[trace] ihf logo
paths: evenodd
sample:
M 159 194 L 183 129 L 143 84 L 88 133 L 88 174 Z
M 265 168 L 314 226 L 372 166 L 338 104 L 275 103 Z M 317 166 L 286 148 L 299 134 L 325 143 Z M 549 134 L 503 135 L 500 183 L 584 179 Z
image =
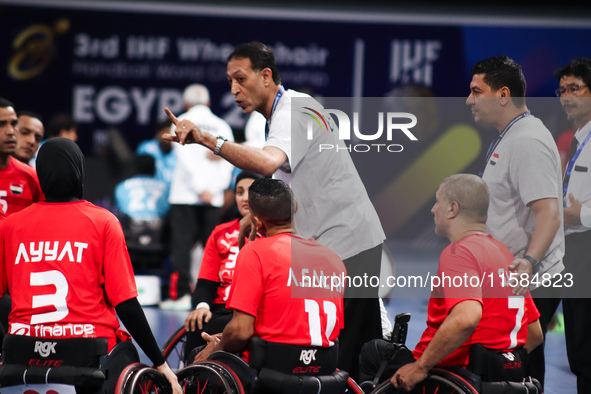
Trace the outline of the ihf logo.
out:
M 395 84 L 404 84 L 413 82 L 427 86 L 432 86 L 433 82 L 433 65 L 439 58 L 439 54 L 442 47 L 441 41 L 435 40 L 392 40 L 391 45 L 391 50 L 389 80 Z
M 359 123 L 359 112 L 353 112 L 353 134 L 358 140 L 372 142 L 368 143 L 352 144 L 344 147 L 337 144 L 319 143 L 319 151 L 337 150 L 343 150 L 359 152 L 379 151 L 396 152 L 401 152 L 404 147 L 400 144 L 377 143 L 382 137 L 385 131 L 386 139 L 390 143 L 394 132 L 402 132 L 411 141 L 417 141 L 416 136 L 409 130 L 418 124 L 415 114 L 404 112 L 378 112 L 374 114 L 364 113 L 365 116 L 377 116 L 378 123 L 376 131 L 361 131 Z M 327 133 L 337 133 L 339 141 L 351 141 L 351 122 L 348 115 L 343 111 L 335 109 L 324 109 L 320 110 L 304 106 L 300 112 L 309 117 L 307 124 L 307 140 L 314 140 L 314 132 Z M 332 116 L 336 117 L 338 121 L 338 128 L 334 123 Z

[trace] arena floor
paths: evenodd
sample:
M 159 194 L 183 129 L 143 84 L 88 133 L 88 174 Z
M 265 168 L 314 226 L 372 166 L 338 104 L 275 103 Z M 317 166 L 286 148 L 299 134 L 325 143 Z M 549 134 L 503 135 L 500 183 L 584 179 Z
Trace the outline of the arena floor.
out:
M 427 312 L 428 289 L 395 288 L 389 293 L 389 297 L 384 300 L 391 322 L 396 314 L 406 312 L 412 313 L 406 345 L 411 349 L 416 345 L 425 327 Z M 546 348 L 546 394 L 576 394 L 576 379 L 569 369 L 566 353 L 564 333 L 560 332 L 550 332 L 547 337 Z M 388 245 L 394 264 L 396 276 L 407 276 L 432 270 L 437 263 L 439 252 L 436 248 L 416 248 L 405 245 Z M 159 345 L 163 346 L 166 341 L 184 322 L 187 312 L 164 311 L 156 307 L 144 307 L 145 312 Z M 146 357 L 140 352 L 143 362 L 149 363 Z

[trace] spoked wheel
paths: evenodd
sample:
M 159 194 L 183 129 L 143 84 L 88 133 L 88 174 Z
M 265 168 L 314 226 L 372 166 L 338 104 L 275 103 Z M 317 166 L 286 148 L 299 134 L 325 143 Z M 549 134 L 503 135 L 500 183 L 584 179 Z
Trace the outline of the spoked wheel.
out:
M 203 361 L 188 366 L 177 372 L 179 382 L 185 393 L 190 394 L 244 394 L 243 387 L 235 374 L 221 363 L 210 361 Z
M 124 369 L 118 380 L 115 394 L 168 394 L 172 392 L 170 384 L 160 372 L 153 368 L 141 363 L 133 363 Z
M 185 355 L 186 331 L 184 326 L 181 326 L 168 340 L 163 347 L 162 352 L 167 362 L 173 371 L 176 372 L 181 369 L 185 366 L 185 361 L 184 363 Z

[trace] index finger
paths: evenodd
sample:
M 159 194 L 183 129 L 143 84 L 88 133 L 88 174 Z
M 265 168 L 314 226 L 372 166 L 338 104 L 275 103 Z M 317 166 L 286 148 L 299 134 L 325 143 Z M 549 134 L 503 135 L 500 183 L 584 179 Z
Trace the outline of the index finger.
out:
M 168 107 L 165 107 L 164 110 L 168 117 L 175 126 L 179 123 L 179 122 L 175 115 L 170 111 Z

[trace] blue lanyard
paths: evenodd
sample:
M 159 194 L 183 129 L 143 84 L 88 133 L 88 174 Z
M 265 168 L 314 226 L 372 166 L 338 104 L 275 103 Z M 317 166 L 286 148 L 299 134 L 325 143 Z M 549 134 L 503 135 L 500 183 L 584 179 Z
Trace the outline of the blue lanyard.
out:
M 281 97 L 285 91 L 284 87 L 281 85 L 274 99 L 274 101 L 272 107 L 271 113 L 267 122 L 265 129 L 265 140 L 267 140 L 269 132 L 269 124 L 271 120 L 272 116 L 275 111 L 279 101 Z
M 503 137 L 505 136 L 508 131 L 517 121 L 530 115 L 530 111 L 528 110 L 519 115 L 509 122 L 509 123 L 495 140 L 491 144 L 487 152 L 485 161 L 484 166 L 482 170 L 479 175 L 482 176 L 485 168 L 489 161 L 491 156 L 500 142 Z
M 563 195 L 566 197 L 567 190 L 568 186 L 568 181 L 570 177 L 574 164 L 581 152 L 583 148 L 591 136 L 591 131 L 589 131 L 586 137 L 583 142 L 582 142 L 573 156 L 569 162 L 567 166 L 564 178 L 566 181 L 563 186 Z M 573 138 L 575 138 L 574 135 Z M 566 202 L 566 198 L 565 199 Z

